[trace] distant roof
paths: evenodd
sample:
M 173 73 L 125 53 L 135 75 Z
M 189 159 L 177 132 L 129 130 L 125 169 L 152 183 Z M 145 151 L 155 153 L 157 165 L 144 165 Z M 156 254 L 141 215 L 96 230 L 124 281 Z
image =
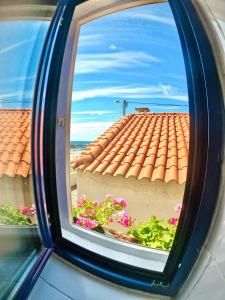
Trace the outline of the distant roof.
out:
M 18 175 L 26 177 L 31 173 L 31 157 L 30 153 L 31 141 L 31 109 L 0 109 L 0 176 L 6 175 L 12 177 Z
M 90 145 L 78 156 L 70 163 L 72 167 L 85 172 L 98 173 L 103 175 L 122 176 L 126 178 L 133 177 L 137 179 L 142 179 L 146 178 L 150 181 L 160 180 L 166 182 L 173 180 L 180 184 L 185 183 L 188 165 L 189 135 L 189 113 L 140 113 L 138 114 L 131 114 L 120 119 L 116 122 Z

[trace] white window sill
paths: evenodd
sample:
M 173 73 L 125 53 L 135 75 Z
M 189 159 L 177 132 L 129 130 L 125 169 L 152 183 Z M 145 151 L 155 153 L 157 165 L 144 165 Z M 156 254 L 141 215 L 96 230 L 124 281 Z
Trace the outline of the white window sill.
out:
M 91 230 L 87 230 L 81 227 L 73 225 L 67 224 L 62 224 L 62 236 L 66 239 L 73 243 L 93 252 L 111 259 L 133 266 L 140 268 L 162 272 L 164 268 L 170 252 L 140 246 L 132 243 L 126 242 L 100 234 Z

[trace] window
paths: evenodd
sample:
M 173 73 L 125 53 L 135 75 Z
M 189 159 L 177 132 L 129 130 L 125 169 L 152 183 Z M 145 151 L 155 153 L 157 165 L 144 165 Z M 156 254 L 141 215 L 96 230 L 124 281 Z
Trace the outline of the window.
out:
M 163 4 L 151 4 L 128 9 L 95 19 L 80 25 L 77 46 L 71 104 L 70 149 L 70 182 L 71 188 L 72 224 L 62 218 L 64 226 L 63 235 L 70 239 L 72 231 L 75 235 L 73 241 L 94 250 L 92 241 L 96 241 L 95 252 L 129 264 L 132 256 L 133 265 L 144 268 L 163 271 L 175 234 L 184 192 L 188 162 L 189 126 L 188 101 L 185 68 L 178 35 L 174 20 L 168 4 Z M 85 231 L 77 226 L 93 230 Z M 91 239 L 91 243 L 86 242 Z
M 14 297 L 29 272 L 38 260 L 42 251 L 43 245 L 40 234 L 35 202 L 34 195 L 32 178 L 33 174 L 31 163 L 31 138 L 32 106 L 35 81 L 42 49 L 49 25 L 51 21 L 44 19 L 48 14 L 52 15 L 53 11 L 50 12 L 50 8 L 40 11 L 40 7 L 26 7 L 27 11 L 19 5 L 15 11 L 16 6 L 10 5 L 6 7 L 1 4 L 0 23 L 0 132 L 1 136 L 0 143 L 0 252 L 0 289 L 1 299 L 10 299 Z M 33 14 L 39 15 L 39 20 L 34 19 Z M 27 20 L 25 16 L 30 16 Z
M 76 183 L 72 184 L 73 176 L 70 175 L 70 119 L 74 72 L 74 63 L 76 59 L 76 48 L 79 53 L 79 32 L 82 39 L 82 27 L 106 19 L 109 15 L 138 5 L 136 1 L 118 1 L 114 0 L 103 4 L 95 1 L 87 1 L 77 6 L 70 1 L 64 6 L 59 6 L 50 34 L 52 43 L 49 52 L 52 56 L 48 63 L 41 67 L 39 74 L 44 74 L 43 70 L 48 70 L 47 75 L 39 78 L 36 105 L 41 108 L 40 113 L 35 119 L 35 126 L 41 130 L 37 132 L 36 146 L 40 148 L 40 153 L 36 153 L 36 158 L 40 159 L 40 172 L 42 176 L 40 182 L 42 195 L 46 200 L 56 253 L 85 269 L 97 275 L 116 283 L 143 290 L 172 296 L 176 294 L 187 277 L 207 234 L 215 203 L 211 200 L 216 198 L 216 189 L 219 178 L 219 172 L 214 168 L 208 168 L 211 155 L 220 155 L 221 117 L 217 112 L 221 107 L 220 87 L 212 54 L 202 26 L 194 11 L 191 3 L 184 1 L 180 2 L 170 1 L 179 34 L 183 52 L 187 77 L 190 121 L 190 142 L 187 178 L 184 193 L 183 208 L 180 215 L 174 242 L 169 254 L 163 251 L 142 247 L 134 243 L 125 242 L 118 238 L 112 238 L 94 231 L 73 224 L 78 218 L 72 214 L 73 197 L 76 191 Z M 127 100 L 122 104 L 127 113 L 133 107 L 126 98 L 116 100 Z M 215 119 L 218 121 L 215 128 L 210 127 L 208 122 Z M 217 95 L 218 102 L 212 104 L 212 92 Z M 107 102 L 107 108 L 96 110 L 101 112 L 110 110 Z M 83 66 L 91 59 L 86 55 Z M 170 89 L 164 87 L 164 93 L 171 93 Z M 73 110 L 75 117 L 79 111 L 79 107 Z M 74 197 L 75 210 L 79 198 Z M 207 67 L 210 62 L 211 72 L 207 72 Z M 152 3 L 150 1 L 144 1 L 140 4 Z M 84 95 L 74 93 L 77 98 Z M 161 23 L 167 20 L 161 16 Z M 75 85 L 76 81 L 76 65 L 75 65 Z M 126 199 L 128 208 L 130 199 Z M 204 220 L 206 227 L 200 224 Z M 113 103 L 119 107 L 121 103 Z M 71 199 L 71 185 L 72 187 L 72 202 Z

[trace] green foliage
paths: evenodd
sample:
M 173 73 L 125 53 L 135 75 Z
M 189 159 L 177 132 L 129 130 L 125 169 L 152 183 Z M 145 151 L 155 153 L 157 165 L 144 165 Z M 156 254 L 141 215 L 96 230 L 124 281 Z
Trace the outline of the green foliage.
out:
M 27 217 L 21 213 L 20 209 L 16 208 L 9 204 L 0 204 L 0 225 L 4 224 L 9 225 L 31 225 L 32 223 L 31 219 Z
M 138 226 L 134 226 L 129 230 L 129 234 L 131 234 L 137 239 L 138 243 L 144 246 L 160 249 L 165 250 L 170 250 L 172 246 L 176 230 L 176 224 L 171 224 L 171 220 L 168 220 L 168 222 L 163 221 L 165 220 L 160 219 L 155 216 L 152 216 L 151 219 L 145 222 L 141 222 Z
M 103 233 L 104 231 L 103 226 L 107 225 L 115 221 L 125 227 L 130 227 L 133 221 L 132 218 L 128 216 L 127 212 L 123 209 L 128 205 L 125 199 L 121 197 L 114 197 L 110 194 L 108 194 L 103 201 L 93 201 L 89 199 L 84 195 L 80 196 L 77 202 L 77 207 L 73 208 L 72 211 L 73 220 L 75 224 L 82 226 L 88 229 L 92 229 Z
M 114 206 L 113 207 L 112 202 L 110 198 L 107 198 L 99 204 L 98 203 L 88 199 L 83 200 L 84 203 L 80 204 L 80 206 L 76 208 L 73 208 L 72 213 L 73 217 L 76 221 L 80 217 L 84 217 L 88 219 L 97 221 L 100 226 L 110 223 L 110 218 L 111 220 L 112 215 L 116 210 Z M 81 198 L 80 201 L 81 203 Z

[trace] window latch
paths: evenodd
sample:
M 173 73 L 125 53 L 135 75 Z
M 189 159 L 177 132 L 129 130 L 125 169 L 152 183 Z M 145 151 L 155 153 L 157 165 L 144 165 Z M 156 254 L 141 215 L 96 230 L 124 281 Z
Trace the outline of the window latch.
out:
M 66 127 L 66 118 L 64 117 L 57 117 L 57 126 L 64 128 Z

